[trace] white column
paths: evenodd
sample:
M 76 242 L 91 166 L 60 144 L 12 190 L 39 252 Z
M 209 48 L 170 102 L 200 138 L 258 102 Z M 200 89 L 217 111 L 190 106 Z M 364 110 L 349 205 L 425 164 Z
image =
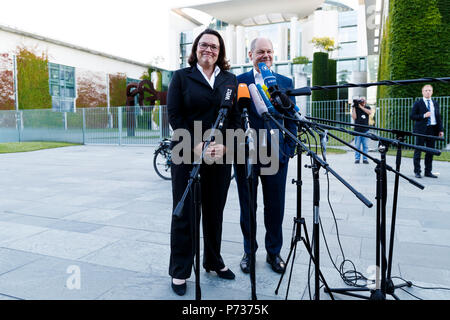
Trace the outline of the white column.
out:
M 236 29 L 236 64 L 240 65 L 245 63 L 245 59 L 247 55 L 244 28 L 243 26 L 237 26 Z
M 275 55 L 278 56 L 278 61 L 286 61 L 287 59 L 287 27 L 284 25 L 279 25 L 278 28 L 278 37 L 277 41 L 278 45 L 276 50 L 275 51 Z
M 291 18 L 290 27 L 290 56 L 291 60 L 296 57 L 297 57 L 299 48 L 298 45 L 298 17 L 293 17 Z
M 225 38 L 224 40 L 226 48 L 227 59 L 229 60 L 231 64 L 235 64 L 236 62 L 236 56 L 235 35 L 235 26 L 233 25 L 228 25 L 226 28 Z
M 248 37 L 247 41 L 248 39 L 248 44 L 249 46 L 248 51 L 250 51 L 250 45 L 252 40 L 258 37 L 259 37 L 259 32 L 256 30 L 250 30 L 248 34 L 249 39 Z

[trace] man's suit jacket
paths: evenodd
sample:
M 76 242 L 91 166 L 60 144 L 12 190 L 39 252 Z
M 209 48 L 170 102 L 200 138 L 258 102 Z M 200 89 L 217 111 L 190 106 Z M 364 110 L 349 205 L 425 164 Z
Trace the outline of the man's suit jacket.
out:
M 194 145 L 194 121 L 202 121 L 202 135 L 207 129 L 211 129 L 217 118 L 218 114 L 225 91 L 226 85 L 231 85 L 237 88 L 237 83 L 236 76 L 230 72 L 221 70 L 217 76 L 213 88 L 209 84 L 196 66 L 176 70 L 171 80 L 168 91 L 168 95 L 167 106 L 169 118 L 169 122 L 173 130 L 180 129 L 187 129 L 191 134 L 191 144 Z M 224 124 L 224 129 L 235 129 L 240 128 L 240 115 L 235 102 L 232 108 L 228 113 L 227 119 Z M 223 134 L 224 144 L 226 143 L 225 139 L 226 135 L 223 129 Z
M 288 136 L 284 137 L 280 129 L 279 142 L 279 146 L 280 150 L 279 155 L 279 161 L 282 163 L 288 163 L 289 157 L 293 155 L 295 151 L 295 143 Z M 254 104 L 252 100 L 250 111 L 248 109 L 249 119 L 250 125 L 252 129 L 255 129 L 259 136 L 259 129 L 268 129 L 265 125 L 264 120 L 258 114 Z M 293 87 L 292 80 L 286 77 L 276 73 L 272 73 L 276 78 L 277 83 L 280 88 L 288 89 Z M 240 83 L 244 83 L 248 85 L 255 83 L 255 77 L 254 79 L 253 68 L 251 70 L 236 77 L 239 84 Z M 284 126 L 291 132 L 296 136 L 296 125 L 294 121 L 285 119 L 284 122 Z M 273 121 L 270 121 L 272 129 L 278 129 L 278 128 Z M 291 96 L 291 100 L 295 103 L 295 100 Z M 268 143 L 270 143 L 270 134 L 269 136 Z
M 424 114 L 429 111 L 422 97 L 421 99 L 416 100 L 411 110 L 410 119 L 415 121 L 413 132 L 421 134 L 426 134 L 427 128 L 427 124 L 428 118 L 424 118 Z M 436 100 L 432 100 L 434 107 L 436 122 L 437 127 L 439 132 L 443 131 L 442 122 L 440 112 L 439 104 Z

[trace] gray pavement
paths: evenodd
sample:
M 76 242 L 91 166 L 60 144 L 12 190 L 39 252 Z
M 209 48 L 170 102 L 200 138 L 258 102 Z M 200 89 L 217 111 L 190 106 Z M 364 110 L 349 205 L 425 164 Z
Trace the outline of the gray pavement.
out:
M 194 272 L 188 282 L 187 294 L 180 298 L 172 292 L 168 273 L 171 206 L 171 183 L 158 178 L 152 167 L 153 147 L 76 146 L 32 152 L 0 155 L 0 299 L 195 299 L 195 279 Z M 418 181 L 426 187 L 421 191 L 401 178 L 400 184 L 392 276 L 407 279 L 417 286 L 428 287 L 450 287 L 450 163 L 434 162 L 434 172 L 440 172 L 439 179 L 422 178 Z M 374 164 L 353 164 L 353 151 L 342 155 L 328 155 L 328 161 L 334 170 L 375 204 L 371 209 L 366 207 L 331 174 L 329 196 L 337 222 L 336 227 L 327 199 L 327 179 L 321 169 L 321 219 L 330 254 L 321 235 L 321 269 L 329 287 L 346 287 L 333 264 L 339 267 L 344 257 L 353 262 L 357 270 L 369 278 L 376 263 L 376 212 Z M 240 271 L 239 264 L 243 251 L 239 220 L 239 207 L 236 183 L 232 181 L 224 215 L 222 252 L 225 263 L 237 274 L 234 281 L 219 279 L 214 272 L 208 274 L 201 270 L 202 299 L 251 299 L 249 277 Z M 261 190 L 259 190 L 258 223 L 258 238 L 259 248 L 256 258 L 257 295 L 259 299 L 285 299 L 288 277 L 283 280 L 278 296 L 274 292 L 279 279 L 265 261 L 263 216 Z M 296 300 L 309 300 L 308 281 L 308 256 L 303 244 L 298 242 L 288 299 Z M 296 189 L 290 182 L 296 175 L 296 159 L 290 161 L 284 224 L 284 244 L 282 255 L 285 259 L 289 252 L 294 218 L 296 214 Z M 310 170 L 303 169 L 303 212 L 310 237 L 312 233 L 312 180 Z M 450 290 L 429 290 L 413 287 L 405 290 L 423 299 L 450 299 Z M 413 179 L 411 159 L 404 159 L 401 172 Z M 387 222 L 390 229 L 392 197 L 388 196 Z M 394 293 L 403 299 L 416 299 L 398 288 Z M 392 193 L 394 176 L 388 173 L 388 190 Z M 345 300 L 351 297 L 336 294 L 334 298 Z M 388 157 L 388 165 L 395 166 L 394 157 Z M 331 298 L 321 290 L 321 300 Z M 394 277 L 394 283 L 403 283 L 400 279 Z M 350 271 L 350 263 L 345 263 L 345 269 Z M 342 247 L 341 252 L 337 238 L 338 233 Z M 311 282 L 312 295 L 314 290 L 312 275 Z M 303 164 L 308 161 L 303 154 Z

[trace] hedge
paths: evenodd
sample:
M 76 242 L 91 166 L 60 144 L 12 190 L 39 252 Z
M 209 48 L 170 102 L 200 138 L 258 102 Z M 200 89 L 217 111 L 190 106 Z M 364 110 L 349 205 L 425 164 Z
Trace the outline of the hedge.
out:
M 450 73 L 450 7 L 447 0 L 397 0 L 390 1 L 389 14 L 389 21 L 386 27 L 381 44 L 379 80 L 392 80 L 409 79 L 425 77 L 447 77 Z M 378 90 L 378 98 L 401 97 L 412 97 L 421 96 L 421 88 L 423 84 L 404 86 L 389 86 Z M 447 84 L 433 84 L 435 96 L 445 96 L 450 94 L 450 90 Z

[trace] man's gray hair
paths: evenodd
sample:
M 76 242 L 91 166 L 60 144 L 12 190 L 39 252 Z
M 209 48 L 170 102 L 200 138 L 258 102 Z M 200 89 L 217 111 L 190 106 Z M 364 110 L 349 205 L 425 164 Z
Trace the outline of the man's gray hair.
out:
M 273 44 L 271 40 L 267 38 L 262 37 L 258 37 L 254 39 L 251 42 L 250 47 L 250 51 L 253 52 L 255 51 L 256 47 L 256 41 L 260 39 L 264 39 L 268 40 L 271 44 L 271 45 L 273 49 Z

